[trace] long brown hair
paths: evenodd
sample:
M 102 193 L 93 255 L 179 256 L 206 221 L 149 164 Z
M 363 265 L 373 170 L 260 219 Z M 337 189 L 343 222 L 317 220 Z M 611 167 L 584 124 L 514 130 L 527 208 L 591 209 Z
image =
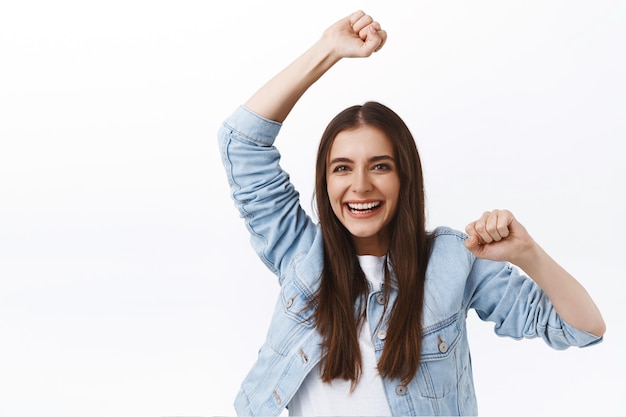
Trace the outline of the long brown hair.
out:
M 358 339 L 359 330 L 364 321 L 368 284 L 359 263 L 352 237 L 335 215 L 329 201 L 326 175 L 327 159 L 333 142 L 338 133 L 366 125 L 381 129 L 394 144 L 397 167 L 400 179 L 400 192 L 397 210 L 389 226 L 391 239 L 387 259 L 395 278 L 394 282 L 389 268 L 385 266 L 384 281 L 385 289 L 395 284 L 398 289 L 396 299 L 388 315 L 386 340 L 378 366 L 379 375 L 388 378 L 397 378 L 406 383 L 412 380 L 418 370 L 421 346 L 421 325 L 426 269 L 433 237 L 425 230 L 425 201 L 421 163 L 414 139 L 404 121 L 389 108 L 377 102 L 368 102 L 363 105 L 352 106 L 339 113 L 329 124 L 323 134 L 319 145 L 316 166 L 315 201 L 324 241 L 324 264 L 320 286 L 313 300 L 316 309 L 314 315 L 316 327 L 323 337 L 322 348 L 321 379 L 326 382 L 339 378 L 352 381 L 353 386 L 357 383 L 361 374 L 361 355 Z M 387 291 L 385 309 L 388 300 Z

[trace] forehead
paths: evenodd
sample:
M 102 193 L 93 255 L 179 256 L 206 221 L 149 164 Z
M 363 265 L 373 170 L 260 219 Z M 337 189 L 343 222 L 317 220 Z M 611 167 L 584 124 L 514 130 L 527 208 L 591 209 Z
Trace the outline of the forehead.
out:
M 331 146 L 328 157 L 332 159 L 339 157 L 346 157 L 352 159 L 357 159 L 360 157 L 368 158 L 372 156 L 378 156 L 387 155 L 393 157 L 395 153 L 393 143 L 389 137 L 381 130 L 375 127 L 369 126 L 361 126 L 357 128 L 343 131 L 337 134 Z

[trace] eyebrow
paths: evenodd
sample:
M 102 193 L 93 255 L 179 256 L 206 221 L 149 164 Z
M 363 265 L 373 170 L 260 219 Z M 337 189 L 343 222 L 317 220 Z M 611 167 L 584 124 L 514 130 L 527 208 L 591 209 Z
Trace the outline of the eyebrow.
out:
M 374 156 L 367 161 L 372 162 L 389 161 L 394 162 L 394 158 L 388 155 L 381 155 L 379 156 Z M 339 163 L 354 163 L 351 159 L 344 157 L 333 158 L 329 163 L 329 165 L 331 165 Z

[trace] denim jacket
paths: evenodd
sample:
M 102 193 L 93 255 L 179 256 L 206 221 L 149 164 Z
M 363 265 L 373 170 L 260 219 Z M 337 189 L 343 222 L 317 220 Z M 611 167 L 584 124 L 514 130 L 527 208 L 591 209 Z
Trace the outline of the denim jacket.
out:
M 290 182 L 289 175 L 279 166 L 280 154 L 273 144 L 282 124 L 263 118 L 240 106 L 222 125 L 218 135 L 222 159 L 231 189 L 233 199 L 251 235 L 251 244 L 267 267 L 277 275 L 281 288 L 265 343 L 260 348 L 256 362 L 243 382 L 234 403 L 238 415 L 255 416 L 279 415 L 288 404 L 306 376 L 321 359 L 321 336 L 314 327 L 308 302 L 318 287 L 323 265 L 323 247 L 320 229 L 300 206 L 299 195 Z M 494 322 L 496 334 L 517 339 L 540 337 L 554 349 L 564 349 L 570 346 L 585 346 L 600 342 L 600 338 L 569 326 L 558 316 L 547 297 L 532 280 L 511 264 L 477 259 L 464 246 L 465 234 L 445 227 L 434 229 L 435 240 L 426 275 L 421 359 L 417 375 L 406 387 L 398 380 L 383 379 L 386 398 L 393 415 L 477 415 L 477 409 L 466 329 L 466 319 L 469 309 L 474 309 L 481 319 Z M 377 359 L 381 355 L 386 335 L 386 319 L 383 315 L 382 289 L 372 287 L 368 297 L 366 314 L 371 327 Z M 388 288 L 390 306 L 395 300 L 397 288 Z

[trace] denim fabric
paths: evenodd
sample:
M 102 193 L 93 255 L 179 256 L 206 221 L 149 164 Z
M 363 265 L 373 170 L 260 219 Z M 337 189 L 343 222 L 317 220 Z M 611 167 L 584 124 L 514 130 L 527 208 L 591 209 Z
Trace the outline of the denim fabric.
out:
M 235 400 L 237 415 L 258 416 L 279 415 L 287 405 L 306 376 L 320 360 L 321 337 L 314 328 L 308 302 L 318 287 L 323 264 L 323 248 L 320 228 L 307 215 L 300 205 L 299 196 L 279 164 L 280 155 L 273 143 L 282 125 L 256 115 L 244 107 L 240 107 L 223 123 L 218 135 L 221 154 L 234 201 L 250 232 L 252 245 L 265 264 L 277 275 L 281 288 L 265 343 L 260 348 L 257 360 L 243 382 Z M 477 415 L 477 409 L 466 328 L 466 318 L 469 310 L 474 309 L 480 318 L 495 323 L 495 333 L 517 339 L 540 337 L 554 349 L 564 349 L 570 346 L 586 346 L 599 342 L 600 338 L 569 326 L 558 316 L 547 297 L 532 280 L 511 264 L 477 259 L 464 246 L 465 234 L 445 227 L 439 227 L 433 231 L 436 237 L 427 272 L 423 318 L 423 335 L 420 367 L 415 378 L 406 387 L 398 380 L 384 379 L 386 398 L 394 415 Z M 375 300 L 382 290 L 373 288 L 368 296 L 367 313 L 373 336 L 377 359 L 381 355 L 385 338 L 386 324 L 382 305 Z M 391 304 L 396 299 L 397 288 L 387 288 Z

